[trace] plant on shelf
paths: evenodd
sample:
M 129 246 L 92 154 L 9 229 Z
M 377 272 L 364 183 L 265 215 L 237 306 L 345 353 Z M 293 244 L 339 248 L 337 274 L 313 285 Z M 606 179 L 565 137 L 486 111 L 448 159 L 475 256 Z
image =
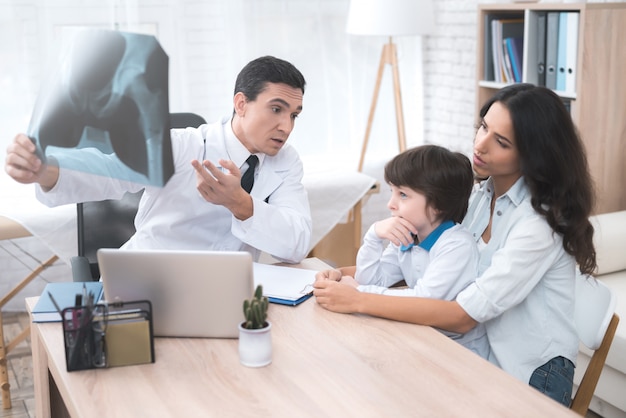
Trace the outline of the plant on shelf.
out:
M 268 326 L 267 317 L 267 313 L 269 302 L 267 297 L 263 296 L 262 286 L 258 285 L 254 293 L 254 298 L 244 300 L 243 309 L 245 317 L 245 322 L 241 325 L 247 329 L 261 329 Z

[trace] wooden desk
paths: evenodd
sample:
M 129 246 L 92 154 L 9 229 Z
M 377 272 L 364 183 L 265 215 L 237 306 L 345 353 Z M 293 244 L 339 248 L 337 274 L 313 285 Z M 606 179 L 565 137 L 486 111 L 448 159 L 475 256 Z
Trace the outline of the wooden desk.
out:
M 270 305 L 269 317 L 273 324 L 273 363 L 266 367 L 257 369 L 240 366 L 236 339 L 184 339 L 156 338 L 156 360 L 154 364 L 66 373 L 61 325 L 57 323 L 32 324 L 32 339 L 37 417 L 48 417 L 55 385 L 71 416 L 84 418 L 105 416 L 126 417 L 272 416 L 327 417 L 433 416 L 494 417 L 573 417 L 577 415 L 512 377 L 431 328 L 362 316 L 338 314 L 323 310 L 313 298 L 296 307 Z M 306 267 L 324 266 L 314 259 L 305 261 Z M 27 298 L 27 307 L 31 310 L 38 298 Z

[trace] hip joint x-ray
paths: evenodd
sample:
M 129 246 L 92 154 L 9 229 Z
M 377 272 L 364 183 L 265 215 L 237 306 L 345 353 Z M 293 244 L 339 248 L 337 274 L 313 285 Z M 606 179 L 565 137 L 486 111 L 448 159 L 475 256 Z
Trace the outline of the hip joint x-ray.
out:
M 98 29 L 79 31 L 61 55 L 57 66 L 40 90 L 30 124 L 28 134 L 36 144 L 43 160 L 52 155 L 61 167 L 162 187 L 174 172 L 170 138 L 168 92 L 168 57 L 154 36 Z

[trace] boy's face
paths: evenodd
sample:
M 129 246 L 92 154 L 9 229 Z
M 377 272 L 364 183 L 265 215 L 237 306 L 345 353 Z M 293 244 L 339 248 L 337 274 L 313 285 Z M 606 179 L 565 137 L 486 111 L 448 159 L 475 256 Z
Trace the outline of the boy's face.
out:
M 423 194 L 405 186 L 396 186 L 390 183 L 391 189 L 391 197 L 387 205 L 391 212 L 392 216 L 396 216 L 404 218 L 417 228 L 420 241 L 427 237 L 441 222 L 438 215 L 438 211 L 431 206 L 427 204 L 427 199 Z
M 268 83 L 265 89 L 260 93 L 254 101 L 248 100 L 242 92 L 235 95 L 234 102 L 236 115 L 233 121 L 233 131 L 246 148 L 252 153 L 263 153 L 270 156 L 276 155 L 286 142 L 294 127 L 296 118 L 302 110 L 303 92 L 298 88 L 294 88 L 285 84 Z

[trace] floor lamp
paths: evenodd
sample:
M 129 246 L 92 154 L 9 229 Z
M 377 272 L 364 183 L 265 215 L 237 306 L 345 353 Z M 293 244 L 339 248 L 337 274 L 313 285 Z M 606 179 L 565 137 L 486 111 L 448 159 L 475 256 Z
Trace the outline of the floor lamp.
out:
M 359 162 L 358 171 L 362 171 L 366 151 L 373 121 L 383 74 L 386 64 L 392 65 L 393 84 L 399 149 L 400 153 L 406 149 L 406 140 L 404 126 L 404 122 L 396 46 L 393 41 L 393 36 L 412 35 L 420 35 L 432 32 L 434 25 L 433 6 L 431 0 L 351 0 L 348 16 L 346 31 L 351 34 L 361 35 L 382 36 L 388 37 L 388 42 L 383 47 L 378 69 L 377 77 Z

